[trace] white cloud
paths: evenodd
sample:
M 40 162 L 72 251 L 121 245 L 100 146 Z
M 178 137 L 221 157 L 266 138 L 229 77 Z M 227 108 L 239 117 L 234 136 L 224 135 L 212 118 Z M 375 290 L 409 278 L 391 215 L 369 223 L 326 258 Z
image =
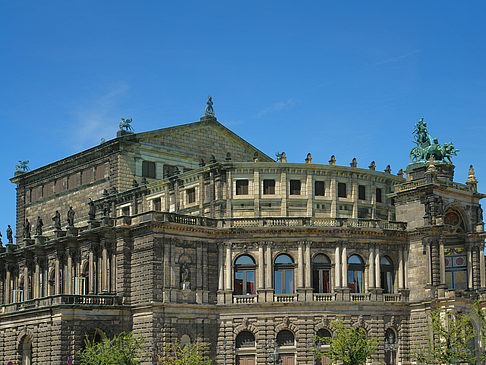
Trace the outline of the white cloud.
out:
M 289 108 L 295 105 L 296 103 L 297 102 L 293 99 L 291 98 L 285 101 L 281 101 L 277 102 L 262 110 L 256 115 L 259 117 L 261 117 L 267 114 L 284 110 Z
M 376 65 L 379 65 L 384 64 L 397 62 L 402 60 L 406 58 L 415 54 L 420 53 L 420 51 L 418 48 L 407 53 L 394 57 L 377 62 Z
M 69 141 L 76 150 L 82 149 L 99 144 L 102 138 L 107 140 L 115 137 L 121 116 L 130 118 L 130 116 L 117 115 L 120 114 L 116 107 L 120 97 L 127 93 L 129 87 L 125 84 L 121 84 L 107 92 L 95 101 L 87 105 L 81 105 L 74 111 L 72 140 Z

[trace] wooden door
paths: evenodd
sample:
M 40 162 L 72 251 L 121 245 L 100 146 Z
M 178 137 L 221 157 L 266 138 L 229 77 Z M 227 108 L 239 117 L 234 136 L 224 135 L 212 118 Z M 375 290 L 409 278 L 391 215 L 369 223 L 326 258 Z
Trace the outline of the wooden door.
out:
M 315 360 L 315 365 L 326 365 L 330 364 L 330 361 L 328 357 L 324 356 L 324 357 Z
M 282 365 L 295 365 L 294 354 L 280 354 L 280 359 L 282 359 Z
M 237 360 L 236 364 L 239 365 L 255 365 L 255 359 L 254 355 L 244 355 L 240 356 L 237 356 Z

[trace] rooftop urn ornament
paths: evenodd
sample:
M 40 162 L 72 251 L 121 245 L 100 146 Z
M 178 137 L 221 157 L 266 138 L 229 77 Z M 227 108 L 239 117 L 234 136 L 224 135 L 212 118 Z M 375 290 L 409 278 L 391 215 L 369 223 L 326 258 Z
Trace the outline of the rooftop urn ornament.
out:
M 212 97 L 210 95 L 206 103 L 205 114 L 206 117 L 215 117 L 215 113 L 214 113 Z
M 415 134 L 414 139 L 416 146 L 411 149 L 409 156 L 412 162 L 424 162 L 429 160 L 431 156 L 437 161 L 442 161 L 448 163 L 452 163 L 451 158 L 452 156 L 456 156 L 459 151 L 455 149 L 454 144 L 450 142 L 440 145 L 437 138 L 432 138 L 428 132 L 426 123 L 425 123 L 422 117 L 415 126 L 413 134 Z
M 121 131 L 125 130 L 126 131 L 132 131 L 133 133 L 133 128 L 131 127 L 132 119 L 133 118 L 124 119 L 126 118 L 121 118 L 121 123 L 120 121 L 119 127 Z
M 375 161 L 372 161 L 369 166 L 370 171 L 371 170 L 375 170 L 376 166 L 376 165 Z
M 133 179 L 132 183 L 132 187 L 135 188 L 137 188 L 139 185 L 136 179 Z
M 397 171 L 397 176 L 402 177 L 402 179 L 404 174 L 403 169 L 399 169 L 398 173 Z
M 336 162 L 336 160 L 335 155 L 332 155 L 330 160 L 329 161 L 329 165 L 331 166 L 335 166 Z
M 428 163 L 427 169 L 426 170 L 425 175 L 427 179 L 427 183 L 433 183 L 437 182 L 437 173 L 438 171 L 435 165 L 433 156 L 430 156 Z
M 474 169 L 472 165 L 471 164 L 469 170 L 468 174 L 468 178 L 466 182 L 466 186 L 467 184 L 473 192 L 477 192 L 477 186 L 478 180 L 476 179 Z
M 208 162 L 212 163 L 216 163 L 217 160 L 216 159 L 215 155 L 213 154 L 210 155 L 210 161 Z
M 275 154 L 277 161 L 277 162 L 286 163 L 287 163 L 286 153 L 284 152 L 280 153 L 279 152 L 275 153 Z
M 350 164 L 350 166 L 356 168 L 357 166 L 357 159 L 355 158 L 354 157 Z
M 311 164 L 312 162 L 312 158 L 311 153 L 308 153 L 306 158 L 305 161 L 306 164 Z
M 26 172 L 30 170 L 28 166 L 29 160 L 21 161 L 20 159 L 19 162 L 16 166 L 16 171 L 19 171 Z
M 199 166 L 202 167 L 204 167 L 206 165 L 204 159 L 200 158 Z
M 231 154 L 232 153 L 228 152 L 227 151 L 225 159 L 226 161 L 230 161 L 232 160 L 231 155 Z
M 389 165 L 387 165 L 384 171 L 386 173 L 391 174 L 391 166 Z

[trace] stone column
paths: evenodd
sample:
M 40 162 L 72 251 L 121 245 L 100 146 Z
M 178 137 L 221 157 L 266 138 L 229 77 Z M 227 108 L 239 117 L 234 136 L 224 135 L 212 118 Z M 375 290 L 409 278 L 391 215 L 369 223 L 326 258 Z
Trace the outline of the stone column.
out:
M 39 259 L 37 256 L 35 259 L 35 265 L 34 284 L 34 288 L 33 292 L 34 298 L 38 298 L 41 296 L 40 291 L 40 266 Z
M 60 260 L 59 256 L 56 256 L 55 263 L 55 271 L 54 276 L 55 274 L 54 281 L 54 293 L 52 293 L 52 295 L 56 295 L 61 294 L 60 287 Z
M 227 171 L 226 189 L 227 193 L 226 194 L 227 199 L 226 200 L 226 217 L 230 218 L 232 214 L 232 198 L 233 194 L 232 189 L 232 174 L 230 170 Z M 201 204 L 201 208 L 202 210 L 202 206 Z
M 281 172 L 280 190 L 281 202 L 281 215 L 283 216 L 287 216 L 287 177 L 284 168 Z
M 341 286 L 341 273 L 340 254 L 340 248 L 338 244 L 335 248 L 335 288 L 340 288 Z
M 254 207 L 254 212 L 256 218 L 260 215 L 260 184 L 259 171 L 255 169 L 254 172 L 253 183 L 253 187 Z
M 164 197 L 165 211 L 168 212 L 170 211 L 170 197 L 169 186 L 167 182 L 164 187 Z
M 407 289 L 408 289 L 408 251 L 406 247 L 405 246 L 403 250 L 404 270 L 404 288 Z
M 304 286 L 303 282 L 304 276 L 304 265 L 303 246 L 302 248 L 303 244 L 304 243 L 300 242 L 298 244 L 298 269 L 297 282 L 297 286 L 298 288 L 302 288 Z
M 381 288 L 381 280 L 380 255 L 379 248 L 378 244 L 375 248 L 375 287 L 377 288 Z
M 6 304 L 10 303 L 10 294 L 11 288 L 10 290 L 11 273 L 10 268 L 7 264 L 6 266 L 6 276 L 4 288 L 5 292 L 4 293 L 4 303 Z
M 221 244 L 218 244 L 218 269 L 219 275 L 218 273 L 219 278 L 218 283 L 218 290 L 220 291 L 224 290 L 224 247 L 223 243 L 219 243 Z
M 307 216 L 312 217 L 313 215 L 313 204 L 314 188 L 312 178 L 312 174 L 308 172 L 307 174 L 306 185 L 306 189 L 307 207 L 306 212 L 307 210 Z M 306 286 L 309 287 L 309 284 L 306 283 Z
M 232 290 L 232 250 L 231 243 L 228 243 L 226 247 L 226 279 L 225 290 L 230 291 Z
M 29 296 L 29 278 L 28 276 L 29 274 L 27 266 L 25 266 L 24 269 L 24 289 L 23 296 L 24 300 L 32 299 Z
M 331 206 L 331 217 L 335 218 L 336 217 L 337 201 L 336 184 L 336 181 L 334 177 L 331 178 L 330 186 Z
M 88 261 L 89 271 L 88 279 L 89 281 L 89 286 L 88 291 L 89 289 L 89 294 L 94 294 L 94 255 L 92 250 L 90 250 L 89 253 Z
M 371 288 L 375 288 L 375 267 L 374 262 L 375 264 L 374 255 L 374 249 L 375 248 L 371 247 L 369 249 L 369 259 L 368 257 L 369 265 L 369 287 Z
M 343 246 L 342 251 L 341 259 L 342 263 L 342 285 L 343 287 L 347 287 L 347 270 L 348 272 L 347 265 L 347 250 L 346 246 Z
M 306 242 L 305 253 L 305 260 L 306 264 L 305 269 L 305 287 L 310 288 L 312 287 L 311 278 L 312 265 L 311 258 L 311 251 L 310 242 Z
M 428 239 L 425 243 L 426 247 L 426 268 L 427 284 L 428 286 L 432 285 L 432 274 L 431 255 L 431 243 Z
M 353 203 L 352 218 L 358 219 L 358 185 L 356 180 L 354 179 L 353 178 L 352 185 L 352 199 Z M 370 280 L 370 286 L 372 285 Z M 371 272 L 371 267 L 370 270 Z
M 258 279 L 258 288 L 262 290 L 265 286 L 265 281 L 264 283 L 265 277 L 265 268 L 264 261 L 265 263 L 264 256 L 264 249 L 263 244 L 260 244 L 258 249 L 259 251 L 259 255 L 258 274 L 259 274 Z
M 73 294 L 72 289 L 72 253 L 69 249 L 66 251 L 67 257 L 67 266 L 65 282 L 66 288 L 66 294 Z
M 439 242 L 440 258 L 440 285 L 445 284 L 445 261 L 444 248 L 444 244 L 442 239 L 441 238 Z
M 273 287 L 273 279 L 272 281 L 273 275 L 273 266 L 272 253 L 272 249 L 270 244 L 267 244 L 266 261 L 266 289 L 272 289 Z
M 404 279 L 403 281 L 404 267 L 403 252 L 402 248 L 399 248 L 399 258 L 398 277 L 398 285 L 399 289 L 404 289 Z
M 479 245 L 479 250 L 480 274 L 480 287 L 483 288 L 486 286 L 485 269 L 484 249 L 484 242 L 480 242 Z
M 107 292 L 108 290 L 108 265 L 107 250 L 106 243 L 102 241 L 102 292 Z
M 468 285 L 468 289 L 473 289 L 473 264 L 471 248 L 469 245 L 466 249 L 467 259 L 467 267 Z

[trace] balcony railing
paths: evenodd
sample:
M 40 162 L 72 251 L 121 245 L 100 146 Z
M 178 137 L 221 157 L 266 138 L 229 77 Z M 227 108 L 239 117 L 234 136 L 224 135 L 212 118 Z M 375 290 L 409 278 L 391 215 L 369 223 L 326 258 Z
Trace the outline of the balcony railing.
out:
M 282 303 L 286 303 L 297 302 L 297 294 L 275 294 L 274 297 L 274 302 Z
M 332 293 L 322 293 L 318 294 L 313 294 L 313 297 L 314 301 L 319 302 L 328 302 L 335 301 L 336 299 L 336 294 Z
M 384 294 L 383 297 L 385 302 L 397 302 L 401 301 L 401 295 L 399 294 Z
M 362 302 L 369 301 L 370 299 L 370 294 L 366 293 L 350 293 L 350 300 L 353 302 Z
M 233 302 L 236 304 L 244 304 L 257 303 L 257 296 L 255 295 L 234 295 L 233 298 Z
M 33 299 L 7 304 L 0 306 L 0 313 L 8 313 L 31 309 L 34 309 L 59 305 L 70 305 L 93 306 L 117 306 L 122 304 L 122 298 L 114 295 L 79 295 L 62 294 L 57 295 Z

